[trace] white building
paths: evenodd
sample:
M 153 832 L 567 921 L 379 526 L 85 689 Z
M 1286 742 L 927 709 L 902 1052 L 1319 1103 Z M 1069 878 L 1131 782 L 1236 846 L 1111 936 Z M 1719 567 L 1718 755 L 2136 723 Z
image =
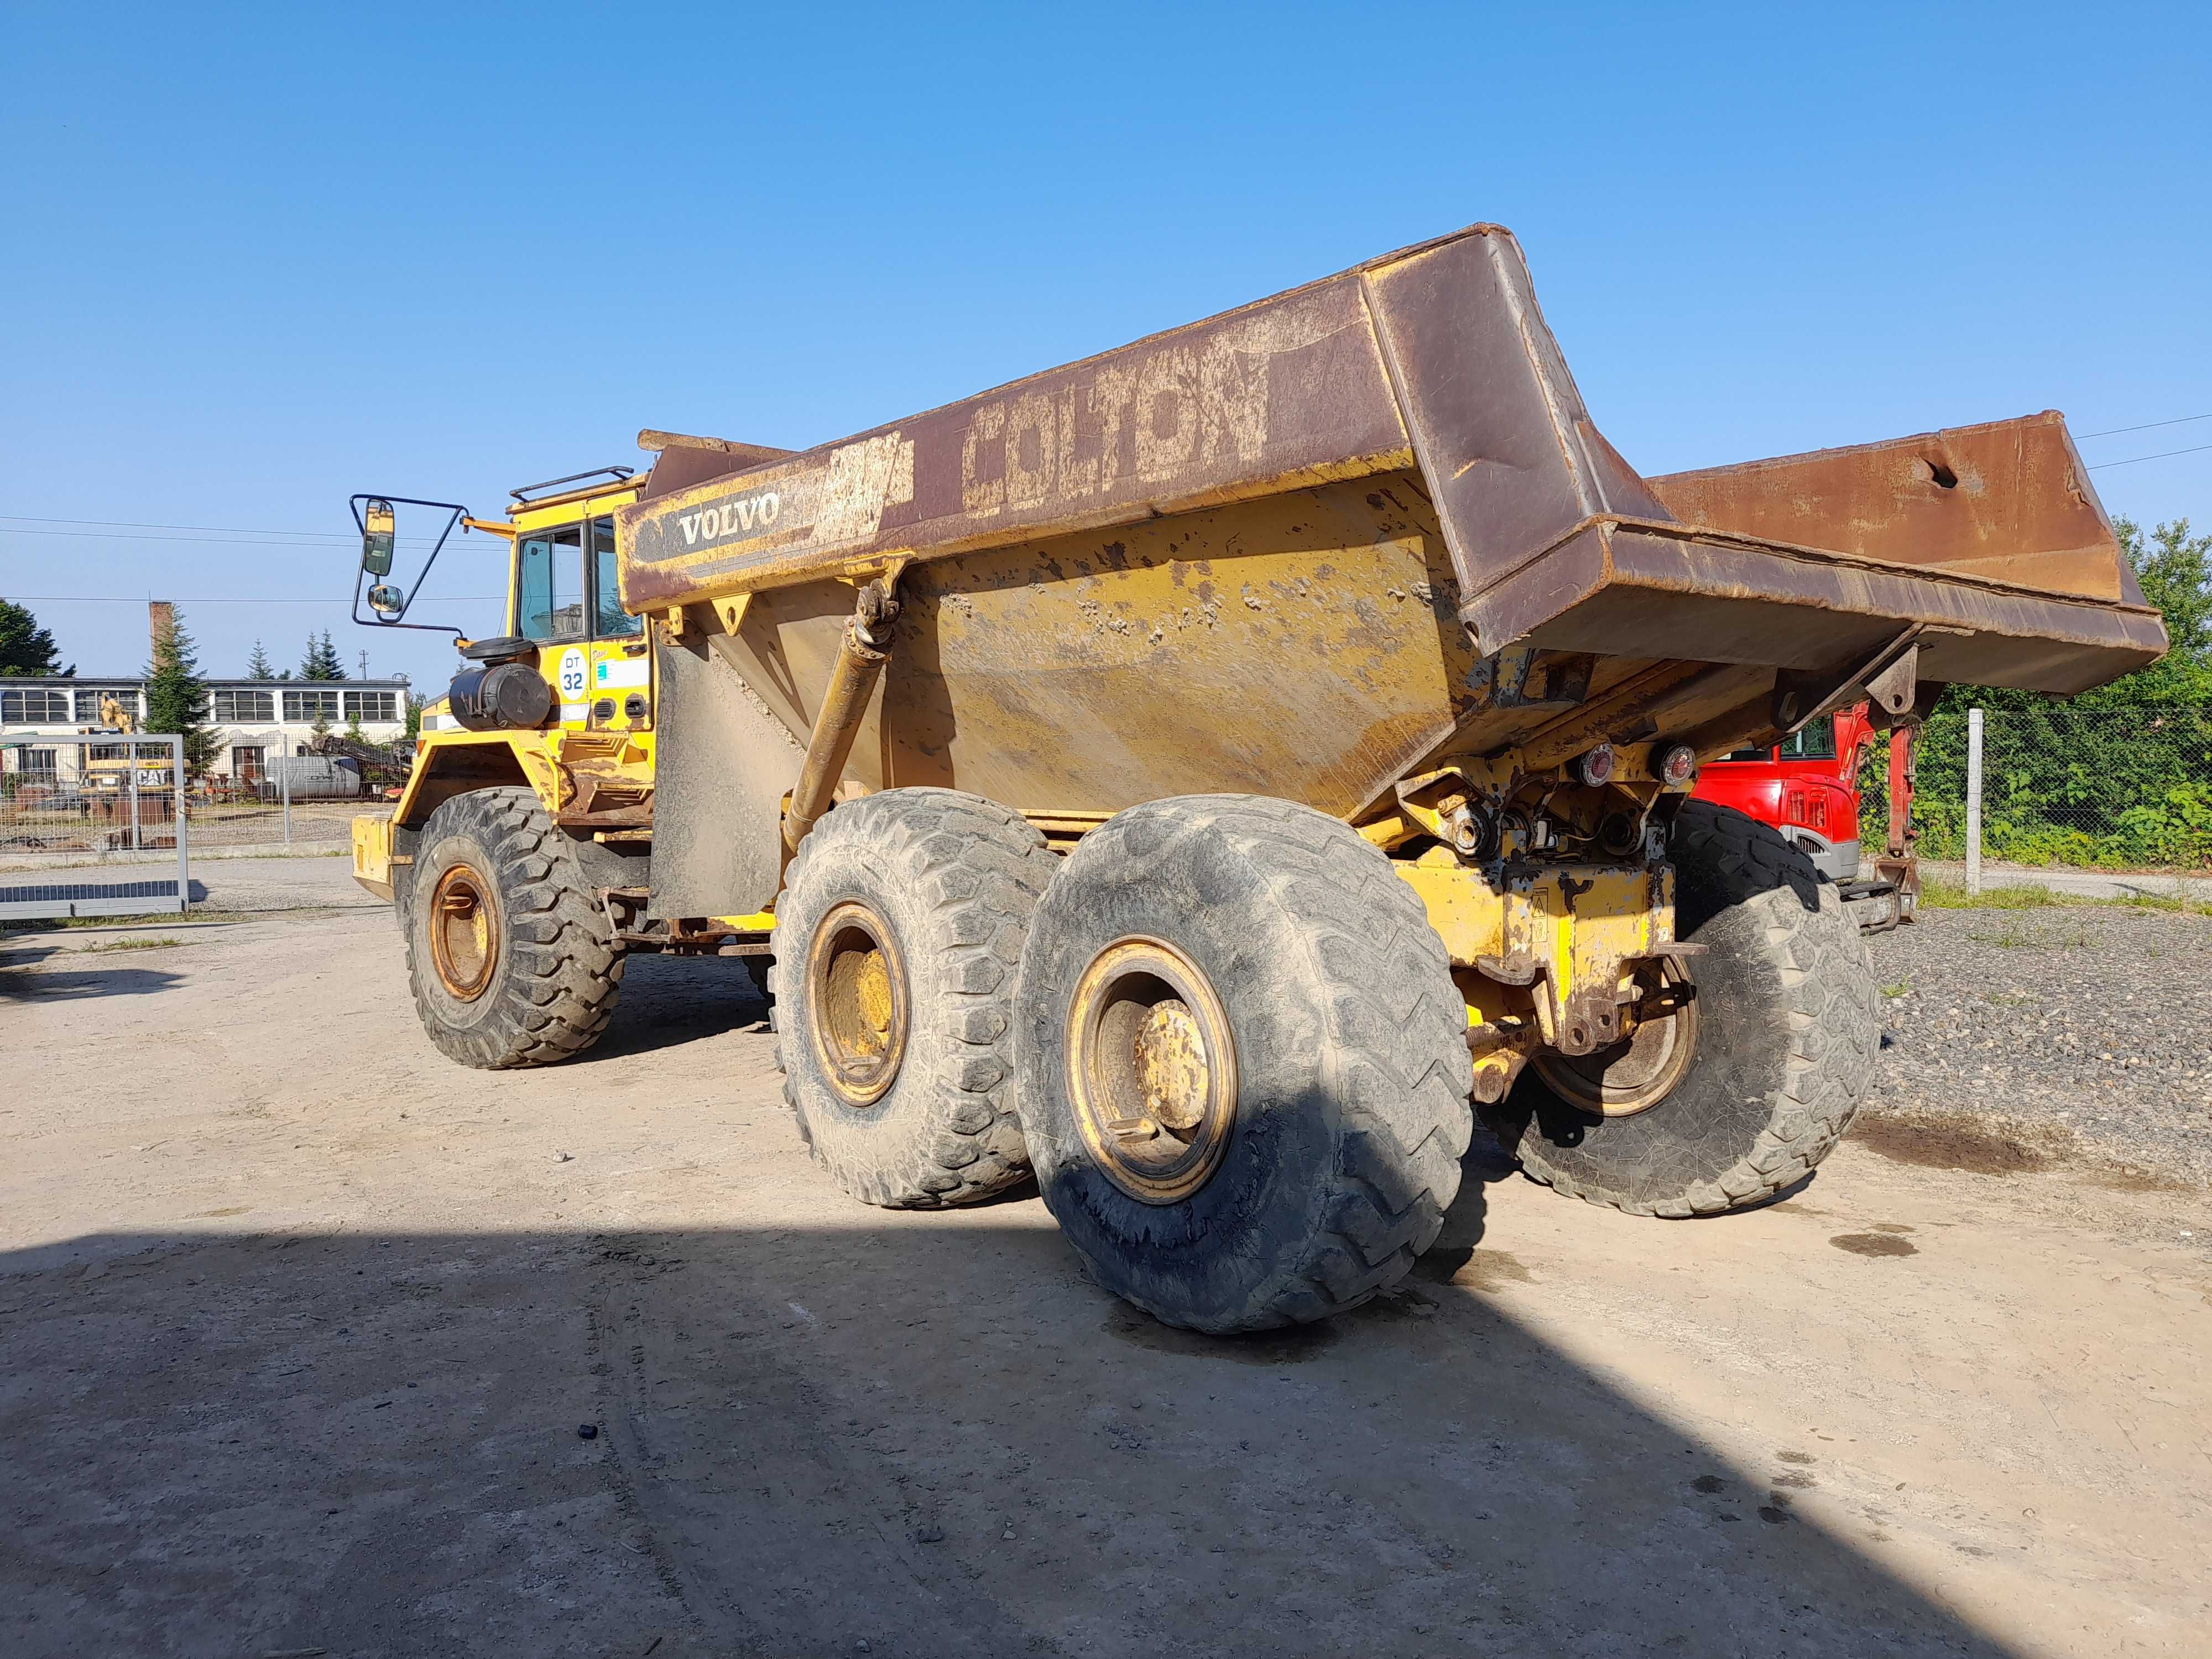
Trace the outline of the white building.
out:
M 283 754 L 307 754 L 317 726 L 343 736 L 356 722 L 368 743 L 391 744 L 404 737 L 408 680 L 399 677 L 389 679 L 335 681 L 210 680 L 210 725 L 218 735 L 219 750 L 209 773 L 244 785 L 258 781 L 269 759 Z M 143 678 L 0 678 L 0 748 L 5 749 L 7 771 L 64 773 L 75 769 L 79 754 L 100 759 L 100 753 L 71 744 L 41 750 L 39 736 L 102 732 L 102 700 L 112 698 L 143 732 L 147 713 Z

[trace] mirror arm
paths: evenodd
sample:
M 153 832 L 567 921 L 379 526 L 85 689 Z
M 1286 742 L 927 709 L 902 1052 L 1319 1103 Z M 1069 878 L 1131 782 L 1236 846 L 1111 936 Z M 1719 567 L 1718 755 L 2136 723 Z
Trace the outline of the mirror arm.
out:
M 363 503 L 374 501 L 389 504 L 420 506 L 446 512 L 449 515 L 429 557 L 426 561 L 411 592 L 406 593 L 399 611 L 391 618 L 361 616 L 363 585 L 368 572 L 357 568 L 350 619 L 357 625 L 447 632 L 459 639 L 465 637 L 464 630 L 448 625 L 407 623 L 404 619 L 455 527 L 468 520 L 467 508 L 463 505 L 374 493 L 362 493 L 350 496 L 349 505 L 358 532 L 365 538 L 367 530 Z

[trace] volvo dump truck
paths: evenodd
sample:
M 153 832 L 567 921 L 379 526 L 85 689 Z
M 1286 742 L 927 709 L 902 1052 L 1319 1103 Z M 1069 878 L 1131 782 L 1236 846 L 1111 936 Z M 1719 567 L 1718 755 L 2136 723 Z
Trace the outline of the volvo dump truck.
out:
M 1478 1111 L 1532 1176 L 1578 1197 L 1655 1217 L 1716 1213 L 1800 1182 L 1850 1124 L 1876 1064 L 1879 1000 L 1858 930 L 1812 860 L 1770 827 L 1690 794 L 1704 761 L 1789 737 L 1862 700 L 1881 727 L 1912 723 L 1949 681 L 2077 692 L 2153 660 L 2166 645 L 2057 414 L 1647 481 L 1606 441 L 1586 411 L 1508 232 L 1481 225 L 1201 322 L 803 453 L 651 434 L 652 472 L 515 513 L 512 637 L 472 643 L 392 820 L 360 829 L 356 873 L 398 904 L 425 1028 L 449 1054 L 483 1066 L 558 1060 L 597 1035 L 627 950 L 699 947 L 768 960 L 785 1094 L 814 1159 L 853 1198 L 894 1207 L 973 1203 L 1030 1177 L 1097 1280 L 1170 1324 L 1228 1333 L 1322 1318 L 1392 1285 L 1437 1237 Z M 538 584 L 530 535 L 575 525 L 583 586 Z M 600 663 L 637 678 L 599 696 Z M 390 566 L 370 523 L 368 574 Z

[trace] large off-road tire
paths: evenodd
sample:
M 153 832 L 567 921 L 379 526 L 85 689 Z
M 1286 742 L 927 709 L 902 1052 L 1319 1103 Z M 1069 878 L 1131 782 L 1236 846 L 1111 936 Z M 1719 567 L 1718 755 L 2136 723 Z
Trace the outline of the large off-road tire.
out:
M 890 1208 L 928 1208 L 976 1202 L 1023 1181 L 1030 1167 L 1009 1085 L 1012 981 L 1034 908 L 1060 866 L 1038 832 L 1018 814 L 975 795 L 938 788 L 902 788 L 837 805 L 799 843 L 778 907 L 769 980 L 785 1095 L 811 1155 L 852 1197 Z
M 1216 1334 L 1310 1322 L 1360 1304 L 1396 1282 L 1434 1240 L 1457 1189 L 1471 1127 L 1464 1009 L 1421 902 L 1381 854 L 1337 820 L 1281 799 L 1224 794 L 1163 799 L 1123 811 L 1081 842 L 1037 911 L 1022 959 L 1014 1060 L 1024 1130 L 1045 1202 L 1098 1283 L 1168 1323 Z
M 422 831 L 409 876 L 404 928 L 410 986 L 425 1030 L 441 1051 L 459 1062 L 487 1070 L 538 1066 L 564 1060 L 589 1048 L 605 1030 L 617 1002 L 624 962 L 563 836 L 527 788 L 500 787 L 459 794 L 436 808 Z
M 1532 1065 L 1501 1105 L 1484 1109 L 1485 1121 L 1529 1175 L 1567 1194 L 1638 1214 L 1678 1217 L 1719 1212 L 1764 1200 L 1807 1176 L 1844 1133 L 1869 1087 L 1880 1046 L 1880 998 L 1863 938 L 1834 885 L 1776 830 L 1735 810 L 1692 799 L 1684 805 L 1673 827 L 1679 937 L 1708 948 L 1686 963 L 1695 984 L 1696 1036 L 1686 1069 L 1664 1097 L 1631 1115 L 1607 1116 L 1564 1097 Z

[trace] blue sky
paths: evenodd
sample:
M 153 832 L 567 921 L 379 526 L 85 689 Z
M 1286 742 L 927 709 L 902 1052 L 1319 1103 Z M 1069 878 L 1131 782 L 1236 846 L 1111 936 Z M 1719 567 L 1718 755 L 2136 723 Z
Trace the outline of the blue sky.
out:
M 330 627 L 347 660 L 441 682 L 453 659 L 436 638 L 353 629 L 345 496 L 372 489 L 499 508 L 509 485 L 638 457 L 634 434 L 649 425 L 795 447 L 820 441 L 1260 296 L 1474 220 L 1512 226 L 1595 418 L 1632 462 L 1653 473 L 2060 407 L 2079 433 L 2212 413 L 2212 8 L 2196 6 L 1462 6 L 70 8 L 15 4 L 0 38 L 0 594 L 179 599 L 210 673 L 238 672 L 256 635 L 291 663 L 307 629 Z M 2096 471 L 2112 512 L 2212 523 L 2212 452 Z M 84 672 L 135 670 L 146 655 L 143 609 L 75 600 L 33 604 Z M 492 607 L 434 599 L 498 592 L 491 556 L 479 550 L 434 579 L 422 609 L 483 631 Z M 2092 463 L 2212 443 L 2211 419 L 2085 441 Z M 258 544 L 32 520 L 276 531 Z

